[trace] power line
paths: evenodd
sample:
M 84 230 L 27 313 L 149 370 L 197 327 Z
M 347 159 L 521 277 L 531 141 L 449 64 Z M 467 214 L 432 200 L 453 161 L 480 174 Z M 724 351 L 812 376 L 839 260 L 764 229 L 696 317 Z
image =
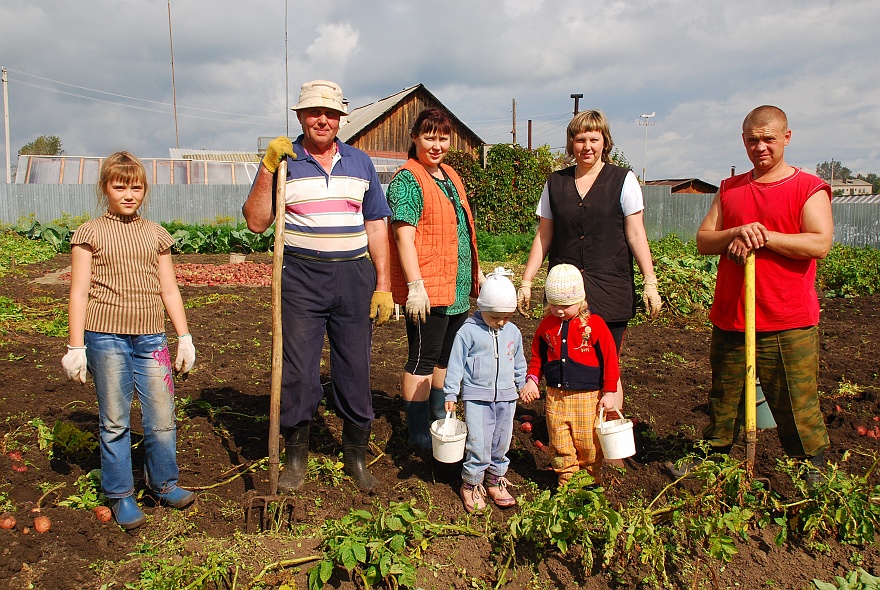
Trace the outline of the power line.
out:
M 53 83 L 99 94 L 161 106 L 172 107 L 172 104 L 108 92 L 68 83 L 11 69 L 7 71 Z M 9 82 L 78 98 L 119 106 L 152 112 L 166 112 L 163 111 L 130 105 L 69 92 L 49 87 L 42 86 L 20 80 L 10 79 Z M 276 118 L 260 115 L 254 115 L 207 109 L 196 107 L 186 107 L 179 104 L 180 108 L 214 114 L 274 120 Z M 220 119 L 207 119 L 211 121 Z

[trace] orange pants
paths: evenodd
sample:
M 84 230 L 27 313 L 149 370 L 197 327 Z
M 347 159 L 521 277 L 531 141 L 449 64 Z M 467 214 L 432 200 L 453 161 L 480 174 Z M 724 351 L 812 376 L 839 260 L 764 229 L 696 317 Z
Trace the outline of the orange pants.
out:
M 574 473 L 582 469 L 588 470 L 593 477 L 598 477 L 603 457 L 595 427 L 598 416 L 599 391 L 563 390 L 548 386 L 545 407 L 545 412 L 552 455 L 551 466 L 558 476 L 559 486 L 570 480 Z

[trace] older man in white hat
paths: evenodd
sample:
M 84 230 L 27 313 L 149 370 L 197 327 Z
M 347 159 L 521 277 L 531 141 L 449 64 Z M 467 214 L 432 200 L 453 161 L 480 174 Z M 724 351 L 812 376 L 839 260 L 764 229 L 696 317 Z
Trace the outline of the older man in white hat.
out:
M 242 212 L 250 230 L 260 233 L 274 222 L 273 181 L 282 158 L 287 160 L 284 269 L 282 275 L 282 308 L 284 349 L 281 412 L 281 428 L 286 441 L 287 460 L 278 485 L 284 491 L 298 490 L 303 484 L 307 465 L 309 424 L 323 396 L 320 366 L 325 331 L 330 345 L 331 392 L 334 409 L 345 420 L 342 434 L 344 467 L 361 489 L 370 490 L 378 483 L 366 468 L 365 456 L 374 414 L 370 386 L 372 319 L 378 326 L 389 319 L 393 304 L 390 291 L 389 250 L 385 218 L 391 214 L 374 167 L 366 153 L 336 140 L 341 117 L 348 113 L 341 88 L 335 82 L 316 80 L 303 84 L 297 105 L 293 106 L 304 132 L 292 144 L 287 137 L 278 137 L 270 143 Z

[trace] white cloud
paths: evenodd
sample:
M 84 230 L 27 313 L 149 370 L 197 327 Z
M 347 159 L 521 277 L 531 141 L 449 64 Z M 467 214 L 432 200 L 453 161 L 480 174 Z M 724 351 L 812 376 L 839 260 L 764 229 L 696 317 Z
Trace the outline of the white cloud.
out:
M 880 40 L 873 27 L 880 17 L 877 0 L 778 0 L 772 3 L 676 0 L 616 1 L 586 5 L 568 0 L 416 3 L 395 0 L 351 1 L 307 5 L 275 0 L 194 0 L 172 3 L 178 120 L 181 145 L 221 149 L 253 149 L 257 137 L 285 132 L 302 81 L 325 77 L 339 82 L 355 107 L 421 82 L 488 142 L 510 141 L 512 98 L 517 100 L 518 140 L 525 145 L 527 120 L 533 119 L 533 143 L 561 147 L 573 104 L 570 93 L 584 92 L 581 108 L 601 108 L 610 118 L 615 141 L 638 172 L 644 164 L 645 129 L 637 124 L 638 114 L 657 111 L 656 125 L 648 130 L 648 177 L 699 177 L 712 183 L 748 166 L 739 137 L 740 122 L 749 109 L 762 103 L 777 104 L 788 112 L 795 135 L 788 153 L 795 164 L 808 168 L 833 157 L 854 171 L 880 172 L 880 71 L 876 66 Z M 124 145 L 146 156 L 164 156 L 175 141 L 166 1 L 69 0 L 61 3 L 5 0 L 0 5 L 0 62 L 9 69 L 10 119 L 12 151 L 42 134 L 58 134 L 69 152 L 97 155 Z

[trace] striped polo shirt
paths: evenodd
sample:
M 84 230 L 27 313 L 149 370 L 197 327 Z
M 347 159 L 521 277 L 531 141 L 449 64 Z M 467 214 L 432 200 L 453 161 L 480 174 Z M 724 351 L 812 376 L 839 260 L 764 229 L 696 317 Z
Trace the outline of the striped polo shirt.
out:
M 71 239 L 71 245 L 88 244 L 92 250 L 90 287 L 86 315 L 85 330 L 97 332 L 135 335 L 165 333 L 165 313 L 158 275 L 159 254 L 172 246 L 174 240 L 163 227 L 136 214 L 129 216 L 107 213 L 103 216 L 89 221 L 77 228 Z
M 302 147 L 302 135 L 293 143 L 296 159 L 288 158 L 288 173 L 286 181 L 285 254 L 316 260 L 352 260 L 367 255 L 368 244 L 364 221 L 383 219 L 391 214 L 372 161 L 365 153 L 336 140 L 338 154 L 330 174 Z

